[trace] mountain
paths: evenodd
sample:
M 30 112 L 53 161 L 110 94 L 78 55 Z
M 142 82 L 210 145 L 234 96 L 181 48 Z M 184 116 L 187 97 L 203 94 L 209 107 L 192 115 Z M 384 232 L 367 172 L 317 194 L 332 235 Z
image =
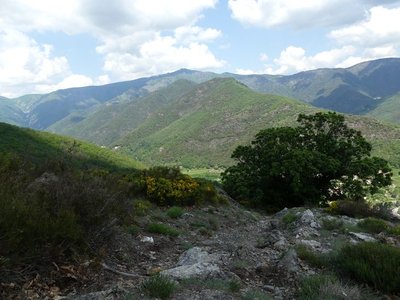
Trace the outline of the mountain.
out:
M 137 127 L 154 113 L 158 109 L 189 91 L 196 85 L 194 82 L 183 79 L 179 79 L 166 87 L 139 98 L 135 98 L 130 101 L 114 101 L 98 108 L 86 116 L 82 116 L 73 114 L 49 127 L 48 130 L 80 138 L 102 145 L 109 145 L 124 136 Z
M 99 86 L 92 86 L 59 90 L 47 94 L 39 95 L 27 95 L 17 98 L 11 100 L 15 106 L 25 113 L 24 119 L 18 122 L 13 122 L 19 125 L 26 125 L 34 129 L 46 129 L 68 117 L 71 123 L 79 121 L 96 110 L 103 105 L 108 105 L 115 102 L 117 103 L 131 101 L 135 99 L 146 95 L 163 87 L 167 86 L 173 82 L 180 79 L 187 79 L 196 82 L 202 82 L 215 77 L 215 73 L 200 72 L 183 69 L 178 71 L 161 75 L 144 78 L 140 78 L 135 80 L 115 83 Z M 4 116 L 0 115 L 0 121 L 7 122 L 10 117 L 4 112 Z
M 17 124 L 24 125 L 25 121 L 25 117 L 23 111 L 19 109 L 13 101 L 9 99 L 4 97 L 0 97 L 0 120 L 10 124 Z
M 234 75 L 234 77 L 247 85 L 251 88 L 260 92 L 277 94 L 295 98 L 311 104 L 315 106 L 345 113 L 358 114 L 365 114 L 372 110 L 387 98 L 399 92 L 400 92 L 400 58 L 387 58 L 361 63 L 349 68 L 324 69 L 320 69 L 302 72 L 293 75 L 285 76 L 256 75 L 240 76 Z
M 268 75 L 241 75 L 229 73 L 220 74 L 182 69 L 171 73 L 101 86 L 95 86 L 60 90 L 44 95 L 27 95 L 12 100 L 13 106 L 19 110 L 16 119 L 13 109 L 3 109 L 0 117 L 0 121 L 11 122 L 16 124 L 28 126 L 35 129 L 49 129 L 57 131 L 65 127 L 72 127 L 95 112 L 115 103 L 133 102 L 137 99 L 166 86 L 178 80 L 183 79 L 199 83 L 215 78 L 234 78 L 256 91 L 269 94 L 275 94 L 301 100 L 317 107 L 334 110 L 339 112 L 364 115 L 368 113 L 400 91 L 400 63 L 400 58 L 387 58 L 362 63 L 349 68 L 320 69 L 303 72 L 288 76 Z
M 388 122 L 396 123 L 400 123 L 400 93 L 398 93 L 386 99 L 375 108 L 369 112 L 368 113 L 369 116 Z
M 132 159 L 107 149 L 101 148 L 92 144 L 71 138 L 45 132 L 19 127 L 4 123 L 0 123 L 0 153 L 8 153 L 22 157 L 33 163 L 40 164 L 57 161 L 59 162 L 66 161 L 70 164 L 83 167 L 99 167 L 108 169 L 143 168 L 142 164 Z
M 139 160 L 152 165 L 157 164 L 182 165 L 189 168 L 198 167 L 211 167 L 226 166 L 232 163 L 230 156 L 236 146 L 250 142 L 258 131 L 265 128 L 275 126 L 295 125 L 298 113 L 315 113 L 318 109 L 306 104 L 280 96 L 263 94 L 255 92 L 243 84 L 231 78 L 217 78 L 198 85 L 193 90 L 158 110 L 138 127 L 123 138 L 115 142 L 113 146 L 119 146 L 122 151 Z M 362 131 L 366 137 L 380 147 L 375 150 L 383 157 L 390 159 L 392 164 L 398 164 L 400 160 L 400 145 L 397 141 L 400 137 L 400 130 L 395 126 L 386 125 L 372 119 L 352 116 L 347 119 L 352 127 Z

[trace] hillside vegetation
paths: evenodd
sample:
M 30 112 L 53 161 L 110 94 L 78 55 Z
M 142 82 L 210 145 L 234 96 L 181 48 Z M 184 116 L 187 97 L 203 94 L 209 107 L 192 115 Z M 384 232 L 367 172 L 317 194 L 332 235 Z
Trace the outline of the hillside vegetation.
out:
M 253 91 L 236 80 L 227 78 L 219 78 L 200 84 L 181 97 L 173 100 L 167 105 L 157 110 L 145 121 L 133 131 L 113 144 L 121 146 L 122 151 L 150 165 L 158 164 L 179 165 L 190 168 L 207 167 L 226 167 L 233 163 L 230 156 L 234 148 L 241 144 L 249 143 L 251 139 L 259 130 L 271 127 L 292 126 L 296 124 L 297 115 L 301 113 L 311 114 L 319 110 L 306 104 L 280 96 L 261 94 Z M 363 117 L 349 116 L 346 120 L 352 128 L 362 131 L 363 135 L 374 145 L 373 153 L 389 160 L 392 165 L 398 166 L 400 162 L 400 131 L 398 127 L 382 123 L 373 119 Z
M 143 97 L 128 101 L 117 101 L 105 106 L 102 106 L 88 115 L 83 117 L 72 115 L 53 125 L 48 129 L 51 131 L 77 137 L 102 145 L 109 145 L 121 138 L 136 128 L 143 122 L 154 114 L 157 110 L 173 101 L 189 91 L 196 85 L 194 82 L 182 79 L 175 82 L 164 88 L 158 90 Z
M 80 168 L 100 167 L 110 169 L 139 168 L 143 168 L 143 164 L 120 154 L 99 147 L 88 143 L 71 138 L 25 128 L 21 128 L 0 122 L 0 153 L 10 153 L 39 165 L 40 164 L 52 161 L 66 161 L 67 163 Z
M 225 165 L 230 164 L 230 154 L 237 145 L 247 141 L 259 130 L 266 127 L 294 124 L 298 112 L 314 112 L 314 108 L 283 97 L 256 93 L 244 85 L 231 78 L 222 78 L 212 80 L 197 86 L 190 92 L 181 97 L 176 99 L 164 107 L 158 110 L 134 131 L 115 143 L 122 146 L 122 151 L 150 164 L 157 164 L 182 165 L 186 167 L 207 167 Z
M 96 253 L 112 234 L 111 229 L 114 225 L 132 225 L 135 209 L 140 209 L 140 201 L 145 201 L 162 206 L 171 205 L 185 206 L 204 203 L 218 203 L 222 199 L 217 193 L 213 185 L 208 182 L 194 179 L 181 173 L 178 169 L 161 167 L 144 169 L 142 164 L 124 156 L 88 143 L 52 134 L 0 123 L 0 241 L 2 246 L 0 250 L 0 267 L 3 257 L 16 263 L 29 259 L 30 255 L 41 254 L 37 261 L 52 259 L 70 258 L 78 250 L 84 253 Z
M 69 133 L 63 130 L 71 128 L 71 134 L 78 134 L 78 126 L 88 129 L 98 123 L 94 120 L 100 116 L 102 111 L 105 116 L 110 117 L 104 113 L 110 105 L 114 106 L 117 113 L 121 107 L 120 103 L 134 102 L 139 98 L 168 86 L 172 83 L 182 79 L 200 83 L 216 78 L 233 78 L 245 84 L 255 91 L 268 94 L 274 94 L 297 99 L 315 106 L 340 112 L 363 115 L 367 114 L 391 99 L 396 94 L 400 92 L 400 85 L 397 79 L 400 75 L 400 58 L 387 58 L 372 61 L 364 62 L 348 68 L 316 69 L 287 76 L 267 75 L 241 75 L 229 73 L 220 74 L 209 72 L 203 72 L 184 69 L 175 72 L 123 82 L 114 83 L 102 86 L 93 86 L 60 90 L 48 94 L 38 95 L 27 95 L 13 99 L 6 99 L 14 107 L 1 110 L 0 121 L 26 126 L 36 129 L 47 129 L 62 133 Z M 81 122 L 87 117 L 88 124 Z M 393 113 L 399 109 L 393 106 Z M 380 118 L 379 112 L 375 117 Z
M 383 102 L 379 104 L 376 108 L 369 112 L 368 111 L 368 115 L 374 118 L 384 121 L 399 124 L 400 122 L 400 93 L 398 93 L 390 97 Z

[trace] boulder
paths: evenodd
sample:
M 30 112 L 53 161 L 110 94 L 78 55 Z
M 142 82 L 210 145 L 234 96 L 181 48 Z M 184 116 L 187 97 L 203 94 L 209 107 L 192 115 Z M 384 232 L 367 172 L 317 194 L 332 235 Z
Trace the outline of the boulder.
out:
M 199 278 L 215 277 L 222 273 L 218 264 L 221 260 L 222 256 L 221 254 L 209 254 L 206 250 L 199 247 L 195 247 L 188 250 L 181 255 L 176 266 L 176 267 L 166 270 L 162 271 L 161 274 L 167 276 L 171 277 L 176 280 L 180 280 L 194 277 Z
M 368 242 L 376 242 L 377 240 L 369 234 L 365 233 L 363 233 L 349 232 L 350 235 L 356 238 L 361 241 Z
M 307 225 L 311 227 L 317 229 L 321 227 L 318 221 L 315 217 L 313 212 L 309 209 L 305 210 L 307 211 L 304 211 L 300 218 L 300 223 L 303 225 Z
M 298 258 L 296 251 L 294 249 L 290 249 L 282 258 L 279 262 L 278 264 L 278 268 L 279 267 L 287 272 L 292 273 L 296 273 L 299 271 Z

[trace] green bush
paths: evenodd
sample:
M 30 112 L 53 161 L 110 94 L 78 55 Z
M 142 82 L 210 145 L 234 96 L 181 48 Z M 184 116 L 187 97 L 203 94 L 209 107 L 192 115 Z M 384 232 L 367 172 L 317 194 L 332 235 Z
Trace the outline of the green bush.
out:
M 351 217 L 360 218 L 371 217 L 376 215 L 377 213 L 367 202 L 363 201 L 359 201 L 341 200 L 342 201 L 338 201 L 332 202 L 335 204 L 330 207 L 330 212 L 334 214 L 345 215 Z
M 289 225 L 297 221 L 298 217 L 299 216 L 297 216 L 291 212 L 289 212 L 285 214 L 282 218 L 283 223 L 287 225 Z
M 73 168 L 65 163 L 61 166 L 51 162 L 42 165 L 36 166 L 17 157 L 6 155 L 0 155 L 0 233 L 3 245 L 0 250 L 0 254 L 40 252 L 45 250 L 54 254 L 65 252 L 75 247 L 83 249 L 88 245 L 93 249 L 103 243 L 107 242 L 110 232 L 110 228 L 117 220 L 121 223 L 130 221 L 131 205 L 127 198 L 121 192 L 121 186 L 115 179 L 117 175 L 111 175 L 106 171 L 80 170 Z M 57 170 L 52 169 L 57 165 Z
M 344 223 L 342 220 L 334 218 L 326 218 L 322 219 L 322 228 L 328 230 L 339 230 L 342 228 L 343 228 Z
M 248 291 L 239 299 L 244 300 L 270 300 L 273 298 L 262 291 L 256 290 L 250 290 L 252 291 Z
M 305 277 L 301 282 L 300 286 L 299 299 L 304 300 L 317 300 L 324 299 L 337 300 L 344 299 L 361 300 L 363 299 L 368 300 L 377 299 L 368 292 L 359 288 L 358 286 L 351 286 L 343 283 L 336 277 L 332 275 L 312 275 L 314 276 Z
M 148 213 L 151 209 L 153 205 L 152 204 L 150 201 L 142 199 L 138 199 L 133 202 L 134 214 L 138 216 L 144 216 L 148 214 Z
M 400 249 L 389 245 L 369 242 L 364 242 L 354 245 L 349 245 L 345 246 L 341 249 L 336 257 L 334 262 L 338 269 L 338 271 L 362 283 L 366 283 L 384 292 L 392 293 L 396 293 L 400 292 Z
M 135 236 L 136 235 L 139 233 L 140 228 L 138 226 L 134 225 L 130 225 L 126 227 L 126 231 L 130 234 Z
M 325 267 L 329 265 L 329 256 L 326 254 L 321 254 L 315 253 L 308 247 L 304 245 L 300 244 L 296 246 L 296 251 L 299 258 L 303 260 L 316 267 L 321 268 Z
M 141 289 L 146 295 L 152 297 L 156 298 L 165 299 L 169 298 L 174 292 L 177 288 L 177 286 L 174 281 L 165 276 L 159 275 L 157 275 L 152 277 L 142 284 Z
M 367 218 L 358 222 L 357 226 L 363 230 L 370 233 L 378 233 L 383 232 L 387 230 L 389 226 L 388 225 L 385 221 L 371 217 L 370 217 L 368 218 Z
M 271 206 L 280 207 L 293 207 L 308 204 L 318 205 L 335 199 L 351 199 L 357 201 L 363 199 L 366 195 L 375 193 L 382 187 L 390 185 L 392 173 L 387 161 L 377 157 L 371 157 L 371 144 L 367 142 L 360 132 L 348 127 L 343 115 L 332 112 L 319 112 L 312 115 L 300 114 L 297 119 L 299 123 L 297 127 L 277 127 L 261 130 L 250 144 L 238 146 L 231 155 L 236 164 L 226 169 L 222 174 L 222 182 L 226 191 L 236 199 L 243 201 L 251 200 L 250 204 L 264 208 Z
M 182 208 L 180 207 L 174 206 L 170 208 L 166 211 L 166 213 L 168 216 L 168 217 L 176 219 L 182 216 L 184 212 Z
M 400 225 L 397 226 L 388 228 L 387 231 L 389 234 L 393 235 L 400 236 Z
M 191 205 L 208 203 L 217 204 L 222 204 L 226 203 L 225 198 L 221 197 L 216 190 L 215 186 L 209 181 L 202 179 L 194 179 L 187 175 L 180 172 L 179 168 L 160 167 L 157 167 L 142 171 L 142 176 L 145 186 L 145 191 L 147 198 L 158 205 L 165 206 L 173 205 L 182 206 L 191 206 Z
M 156 233 L 170 236 L 175 237 L 179 235 L 180 233 L 179 231 L 174 228 L 169 226 L 165 224 L 159 223 L 151 223 L 147 225 L 146 230 L 147 232 L 152 233 Z

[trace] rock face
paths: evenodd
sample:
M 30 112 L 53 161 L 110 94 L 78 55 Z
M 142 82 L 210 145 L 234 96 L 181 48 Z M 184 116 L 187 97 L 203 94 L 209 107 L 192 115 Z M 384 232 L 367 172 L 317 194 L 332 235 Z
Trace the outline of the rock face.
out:
M 180 280 L 190 278 L 204 278 L 215 277 L 222 274 L 219 265 L 217 264 L 221 262 L 222 254 L 215 254 L 217 253 L 209 254 L 205 249 L 198 247 L 193 247 L 185 252 L 181 255 L 178 262 L 174 268 L 162 271 L 161 274 L 167 276 L 171 277 L 176 280 Z
M 348 232 L 350 233 L 348 234 L 356 238 L 357 240 L 367 242 L 376 242 L 377 240 L 369 234 L 365 233 Z
M 300 219 L 300 223 L 303 225 L 307 225 L 310 227 L 315 229 L 319 229 L 321 226 L 320 224 L 315 217 L 313 212 L 309 209 L 308 209 L 301 215 Z
M 303 259 L 298 251 L 304 246 L 314 253 L 328 253 L 337 247 L 339 243 L 359 243 L 365 241 L 378 241 L 400 247 L 400 238 L 385 232 L 378 234 L 363 233 L 357 226 L 359 219 L 342 216 L 330 215 L 319 209 L 290 208 L 271 216 L 260 215 L 252 216 L 250 211 L 243 212 L 243 208 L 233 206 L 229 208 L 224 207 L 219 211 L 214 207 L 211 216 L 208 209 L 191 210 L 180 219 L 168 220 L 174 226 L 186 233 L 174 238 L 154 234 L 150 237 L 143 233 L 116 245 L 115 250 L 119 257 L 123 254 L 131 254 L 134 259 L 131 264 L 116 262 L 112 265 L 118 270 L 141 275 L 138 279 L 126 278 L 122 275 L 106 273 L 107 283 L 85 291 L 87 295 L 70 297 L 66 299 L 127 299 L 126 295 L 134 294 L 137 299 L 150 300 L 139 288 L 144 281 L 148 280 L 148 276 L 160 273 L 176 282 L 181 287 L 169 298 L 173 300 L 196 299 L 200 300 L 217 299 L 296 299 L 301 281 L 306 276 L 320 274 L 321 270 Z M 208 218 L 213 218 L 214 223 L 218 221 L 218 226 L 209 234 L 211 229 L 202 234 L 189 224 L 202 225 Z M 117 282 L 126 284 L 116 289 Z M 195 220 L 200 216 L 203 223 Z M 234 289 L 236 283 L 236 291 L 231 290 L 232 282 Z M 114 276 L 114 280 L 110 281 L 110 276 Z M 122 251 L 127 245 L 131 246 Z M 291 218 L 285 217 L 288 213 Z M 233 210 L 227 213 L 227 209 Z M 189 244 L 191 248 L 186 250 Z

